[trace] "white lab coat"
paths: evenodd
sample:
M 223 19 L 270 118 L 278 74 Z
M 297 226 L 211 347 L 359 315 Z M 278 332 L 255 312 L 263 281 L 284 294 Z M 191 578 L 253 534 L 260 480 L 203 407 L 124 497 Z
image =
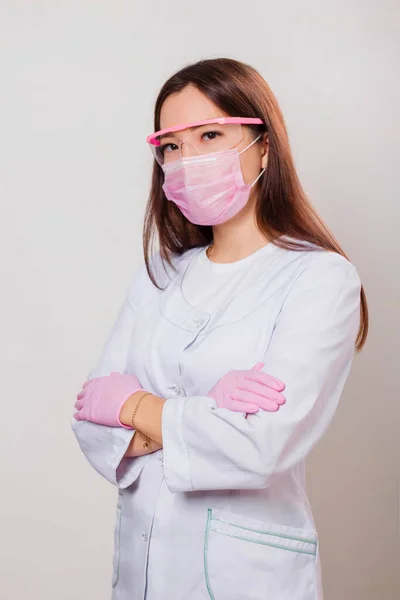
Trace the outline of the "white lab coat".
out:
M 163 450 L 143 457 L 122 458 L 133 435 L 133 431 L 72 420 L 72 426 L 82 450 L 91 465 L 118 489 L 114 543 L 113 600 L 322 600 L 319 575 L 318 539 L 305 489 L 304 459 L 326 429 L 334 413 L 351 366 L 360 319 L 360 280 L 353 265 L 336 253 L 310 249 L 299 252 L 271 247 L 263 272 L 251 288 L 240 292 L 213 316 L 192 307 L 181 293 L 181 281 L 185 270 L 199 249 L 192 249 L 174 260 L 177 272 L 161 270 L 159 258 L 154 260 L 163 292 L 152 285 L 143 266 L 135 277 L 96 368 L 90 373 L 89 378 L 117 371 L 136 375 L 145 389 L 166 399 L 162 416 Z M 249 369 L 260 361 L 265 363 L 264 371 L 285 382 L 286 403 L 275 413 L 260 411 L 252 416 L 218 408 L 206 392 L 230 369 Z

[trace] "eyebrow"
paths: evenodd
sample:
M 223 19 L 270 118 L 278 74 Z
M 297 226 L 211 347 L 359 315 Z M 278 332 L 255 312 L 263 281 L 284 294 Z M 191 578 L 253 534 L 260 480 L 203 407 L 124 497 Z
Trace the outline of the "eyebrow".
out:
M 176 133 L 183 130 L 178 130 L 178 131 L 166 133 L 159 136 L 158 139 L 160 140 L 166 137 L 174 137 Z M 208 124 L 198 125 L 190 127 L 184 128 L 191 131 L 195 129 L 197 129 L 201 127 L 207 127 L 207 125 Z M 213 125 L 217 126 L 220 124 L 216 123 L 211 123 L 209 124 L 208 125 Z M 211 120 L 214 117 L 210 117 Z

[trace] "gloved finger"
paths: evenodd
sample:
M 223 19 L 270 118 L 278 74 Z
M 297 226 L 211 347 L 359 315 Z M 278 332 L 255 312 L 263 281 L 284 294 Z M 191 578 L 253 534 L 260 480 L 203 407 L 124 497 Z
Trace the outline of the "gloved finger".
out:
M 112 376 L 120 376 L 120 373 L 118 372 L 113 372 L 109 375 Z
M 272 388 L 261 383 L 256 381 L 247 380 L 237 385 L 237 390 L 243 390 L 251 392 L 265 398 L 267 398 L 273 401 L 277 404 L 283 404 L 285 401 L 285 397 L 279 392 Z
M 83 398 L 85 394 L 85 391 L 81 390 L 77 395 L 76 397 L 78 401 L 79 400 Z
M 281 381 L 261 371 L 256 372 L 248 371 L 244 378 L 249 380 L 256 381 L 264 385 L 272 388 L 280 392 L 285 388 L 285 384 Z
M 253 393 L 246 391 L 242 397 L 238 391 L 234 398 L 240 401 L 246 401 L 251 404 L 255 404 L 263 410 L 270 412 L 274 412 L 278 410 L 280 406 L 275 401 Z
M 77 412 L 72 416 L 76 419 L 74 420 L 80 421 L 84 420 L 81 416 L 79 412 Z
M 278 410 L 281 405 L 285 404 L 286 398 L 281 394 L 269 388 L 264 387 L 263 389 L 268 391 L 267 393 L 263 392 L 262 394 L 250 390 L 246 390 L 250 401 L 259 405 L 263 410 L 272 411 Z
M 257 371 L 262 369 L 265 365 L 265 363 L 261 362 L 257 363 L 257 364 L 253 366 L 251 370 L 253 371 Z
M 96 386 L 100 378 L 94 378 L 92 379 L 84 382 L 84 383 L 82 387 L 82 391 L 84 391 L 84 393 L 90 393 L 92 389 Z
M 83 408 L 83 402 L 81 400 L 77 400 L 74 405 L 75 408 L 79 410 Z
M 249 413 L 255 413 L 259 411 L 259 407 L 257 404 L 253 404 L 249 402 L 239 400 L 231 397 L 229 404 L 226 408 L 233 411 Z
M 89 384 L 93 382 L 93 379 L 92 379 L 85 381 L 82 386 L 82 389 L 85 389 Z

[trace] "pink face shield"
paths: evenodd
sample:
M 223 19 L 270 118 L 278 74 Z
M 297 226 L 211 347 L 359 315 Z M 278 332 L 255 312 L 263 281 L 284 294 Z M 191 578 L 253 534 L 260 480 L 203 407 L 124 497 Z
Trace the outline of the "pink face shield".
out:
M 238 153 L 237 146 L 244 140 L 245 131 L 242 125 L 263 125 L 262 119 L 255 118 L 227 117 L 203 121 L 161 130 L 149 136 L 147 140 L 152 148 L 155 158 L 162 168 L 165 176 L 163 189 L 167 199 L 175 203 L 183 214 L 190 222 L 200 225 L 216 225 L 226 222 L 236 215 L 247 203 L 251 189 L 265 170 L 264 168 L 252 184 L 244 183 L 239 156 L 263 137 L 261 132 L 257 137 L 247 135 L 248 144 Z
M 225 117 L 205 120 L 192 123 L 179 125 L 169 128 L 165 128 L 147 136 L 147 141 L 157 162 L 161 166 L 187 156 L 202 155 L 232 149 L 239 145 L 245 135 L 243 125 L 262 125 L 263 121 L 258 118 Z

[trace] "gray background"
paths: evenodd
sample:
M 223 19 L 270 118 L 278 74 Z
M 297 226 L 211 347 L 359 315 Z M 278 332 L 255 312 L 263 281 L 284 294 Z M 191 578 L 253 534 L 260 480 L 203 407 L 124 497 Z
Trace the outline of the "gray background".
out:
M 320 534 L 326 600 L 394 600 L 399 598 L 399 298 L 399 79 L 398 75 L 399 3 L 394 1 L 316 0 L 270 2 L 186 1 L 0 1 L 0 119 L 1 393 L 0 598 L 6 600 L 98 600 L 110 597 L 112 535 L 116 490 L 93 472 L 80 453 L 69 425 L 75 396 L 99 354 L 141 256 L 141 223 L 148 190 L 151 158 L 144 136 L 152 130 L 152 110 L 157 91 L 168 75 L 190 61 L 222 55 L 237 58 L 257 67 L 275 92 L 286 118 L 297 167 L 307 192 L 358 268 L 368 294 L 371 316 L 369 344 L 355 362 L 332 427 L 309 460 L 309 490 Z

